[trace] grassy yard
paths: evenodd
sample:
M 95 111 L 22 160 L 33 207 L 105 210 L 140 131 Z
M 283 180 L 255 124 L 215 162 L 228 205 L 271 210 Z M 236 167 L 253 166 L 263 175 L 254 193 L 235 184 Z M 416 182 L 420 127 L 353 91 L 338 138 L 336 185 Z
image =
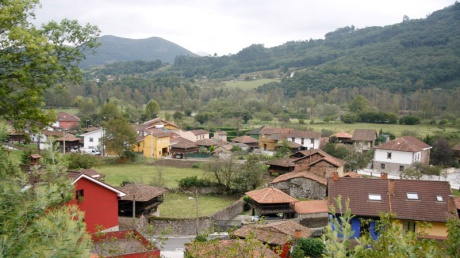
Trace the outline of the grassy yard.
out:
M 106 165 L 96 168 L 97 171 L 106 175 L 105 182 L 114 186 L 119 186 L 124 181 L 131 181 L 139 183 L 148 184 L 161 181 L 164 182 L 163 186 L 170 188 L 178 188 L 178 181 L 183 178 L 193 176 L 201 177 L 208 176 L 212 176 L 210 173 L 198 168 L 180 168 L 148 165 L 144 164 L 114 164 L 112 165 Z
M 195 197 L 194 193 L 188 194 L 169 192 L 165 196 L 164 201 L 159 207 L 161 217 L 174 218 L 196 218 L 196 204 Z M 234 197 L 221 196 L 207 195 L 198 195 L 198 216 L 207 216 L 211 215 L 220 210 L 228 206 L 238 199 Z M 194 199 L 188 198 L 190 197 Z

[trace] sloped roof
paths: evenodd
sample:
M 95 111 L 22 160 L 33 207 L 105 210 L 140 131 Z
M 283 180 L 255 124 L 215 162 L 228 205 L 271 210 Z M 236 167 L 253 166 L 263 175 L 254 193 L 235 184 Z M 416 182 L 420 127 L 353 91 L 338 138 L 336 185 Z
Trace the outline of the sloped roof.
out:
M 347 138 L 351 139 L 352 137 L 352 135 L 348 133 L 344 132 L 339 132 L 333 135 L 334 136 L 338 138 Z
M 319 149 L 309 149 L 311 150 L 307 150 L 299 151 L 290 155 L 290 158 L 295 159 L 293 162 L 296 163 L 296 162 L 307 158 L 315 154 L 319 154 L 323 158 L 314 161 L 309 164 L 312 165 L 322 161 L 325 161 L 329 163 L 338 167 L 343 167 L 346 163 L 345 161 L 335 157 Z
M 75 137 L 75 135 L 68 133 L 67 134 L 66 132 L 65 137 L 58 138 L 55 140 L 60 141 L 70 141 L 68 142 L 73 141 L 78 141 L 82 138 L 79 138 Z
M 174 127 L 178 128 L 178 126 L 172 122 L 164 120 L 160 118 L 156 118 L 149 120 L 141 124 L 147 127 L 158 124 L 166 125 L 170 125 Z
M 303 172 L 290 172 L 280 175 L 270 182 L 270 184 L 273 184 L 285 181 L 290 180 L 294 178 L 305 178 L 313 180 L 324 185 L 328 184 L 327 183 L 327 179 L 316 175 L 312 173 L 310 173 L 306 171 L 301 171 Z
M 120 200 L 131 200 L 136 199 L 134 200 L 139 201 L 146 202 L 163 194 L 167 192 L 168 191 L 166 188 L 158 187 L 147 185 L 136 183 L 131 183 L 117 188 L 126 193 L 126 196 L 120 198 Z
M 47 130 L 43 130 L 42 133 L 43 135 L 50 136 L 62 137 L 63 136 L 63 132 L 61 131 L 55 131 Z
M 154 128 L 149 128 L 151 129 L 147 129 L 146 132 L 154 136 L 154 137 L 161 138 L 166 137 L 170 137 L 171 133 L 169 130 L 162 130 Z
M 69 114 L 65 112 L 60 112 L 58 115 L 58 121 L 61 122 L 80 122 L 80 118 L 72 114 Z
M 269 188 L 258 189 L 260 190 L 254 190 L 246 193 L 249 197 L 255 201 L 260 204 L 282 203 L 291 203 L 299 201 L 278 189 L 271 187 L 267 187 Z
M 105 176 L 105 175 L 100 173 L 95 170 L 91 169 L 80 169 L 82 170 L 75 171 L 71 170 L 67 171 L 67 177 L 71 179 L 75 179 L 82 173 L 86 175 L 99 180 Z
M 204 130 L 200 129 L 198 130 L 191 130 L 190 132 L 196 135 L 200 135 L 209 134 L 209 131 Z
M 412 152 L 416 152 L 421 151 L 425 149 L 431 148 L 431 146 L 421 141 L 415 137 L 413 136 L 406 136 L 402 137 L 399 137 L 393 140 L 375 147 L 376 149 L 389 150 L 399 151 Z
M 295 202 L 294 208 L 295 212 L 299 214 L 323 213 L 327 213 L 329 210 L 328 205 L 328 201 L 326 200 L 310 200 L 308 201 L 300 201 L 296 203 Z
M 356 129 L 353 133 L 352 140 L 355 141 L 375 141 L 375 140 L 377 137 L 377 133 L 375 130 L 363 129 Z
M 83 173 L 80 173 L 79 175 L 75 177 L 72 181 L 72 184 L 74 184 L 78 181 L 84 178 L 94 183 L 112 191 L 116 193 L 120 197 L 122 197 L 126 195 L 124 192 L 110 185 L 96 179 Z
M 285 167 L 294 167 L 295 165 L 294 161 L 297 159 L 287 158 L 281 158 L 279 159 L 268 161 L 266 161 L 265 164 L 270 165 Z
M 300 230 L 300 236 L 303 238 L 307 238 L 314 234 L 312 230 L 308 228 L 290 220 L 284 221 L 279 221 L 262 225 L 248 225 L 234 231 L 233 235 L 241 238 L 245 238 L 250 236 L 264 243 L 279 245 L 283 245 L 288 242 L 295 238 L 295 230 Z
M 259 128 L 256 128 L 250 131 L 245 133 L 247 135 L 256 135 L 260 134 L 260 131 L 266 126 L 263 126 Z
M 341 167 L 345 165 L 346 163 L 346 162 L 342 160 L 337 158 L 330 155 L 327 155 L 322 158 L 315 161 L 311 163 L 310 162 L 310 166 L 314 166 L 314 164 L 316 164 L 322 161 L 325 161 L 337 167 Z
M 293 130 L 286 134 L 287 139 L 292 137 L 297 138 L 312 138 L 317 139 L 321 138 L 321 134 L 320 132 L 308 131 L 301 131 Z
M 255 139 L 249 136 L 245 135 L 243 136 L 237 137 L 233 139 L 232 138 L 232 142 L 236 142 L 248 144 L 253 143 L 258 143 L 258 140 Z
M 443 181 L 408 180 L 394 179 L 347 178 L 340 177 L 338 181 L 334 181 L 332 177 L 328 179 L 328 204 L 336 206 L 335 200 L 340 194 L 342 197 L 342 206 L 345 207 L 345 200 L 350 199 L 349 206 L 353 215 L 378 217 L 380 212 L 395 213 L 397 219 L 406 219 L 424 221 L 433 221 L 444 222 L 453 217 L 458 217 L 453 207 L 453 202 L 449 200 L 451 191 L 449 182 Z M 407 198 L 407 193 L 415 193 L 419 198 L 412 200 Z M 381 200 L 370 200 L 369 194 L 378 195 Z M 437 196 L 441 197 L 443 201 L 438 201 Z
M 260 130 L 259 134 L 265 134 L 269 135 L 274 134 L 286 134 L 292 131 L 294 129 L 288 128 L 273 128 L 265 127 Z
M 198 146 L 193 142 L 184 138 L 180 137 L 175 137 L 177 138 L 172 138 L 170 144 L 171 147 L 178 148 L 186 149 L 193 148 L 198 148 Z
M 219 142 L 214 140 L 215 139 L 200 139 L 195 142 L 196 145 L 201 146 L 219 146 L 220 144 Z

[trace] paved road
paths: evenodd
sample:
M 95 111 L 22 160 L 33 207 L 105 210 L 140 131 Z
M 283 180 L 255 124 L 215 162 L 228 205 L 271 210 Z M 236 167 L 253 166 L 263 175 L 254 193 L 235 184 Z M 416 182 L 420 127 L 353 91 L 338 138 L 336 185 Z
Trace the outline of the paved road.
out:
M 168 240 L 166 242 L 165 246 L 162 248 L 161 253 L 162 257 L 169 258 L 183 258 L 184 256 L 184 244 L 193 240 L 195 238 L 194 234 L 189 236 L 168 236 Z

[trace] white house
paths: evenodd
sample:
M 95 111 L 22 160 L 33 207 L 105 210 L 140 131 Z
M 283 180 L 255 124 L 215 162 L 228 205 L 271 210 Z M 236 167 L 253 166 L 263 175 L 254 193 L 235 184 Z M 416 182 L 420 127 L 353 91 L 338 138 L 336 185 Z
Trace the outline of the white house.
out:
M 102 142 L 103 130 L 104 129 L 100 128 L 80 135 L 82 138 L 83 136 L 83 148 L 86 149 L 102 149 Z
M 418 162 L 427 165 L 429 164 L 430 150 L 432 147 L 413 136 L 407 136 L 403 137 L 400 137 L 379 146 L 374 147 L 375 150 L 373 164 L 373 168 L 381 172 L 389 173 L 394 172 L 403 171 L 407 168 L 411 167 L 413 163 Z
M 201 130 L 194 130 L 190 131 L 195 137 L 194 141 L 196 141 L 204 139 L 209 139 L 209 132 L 205 130 L 199 129 Z
M 286 140 L 297 143 L 298 144 L 302 146 L 302 149 L 319 149 L 320 147 L 321 133 L 319 132 L 307 131 L 301 131 L 293 130 L 286 134 Z

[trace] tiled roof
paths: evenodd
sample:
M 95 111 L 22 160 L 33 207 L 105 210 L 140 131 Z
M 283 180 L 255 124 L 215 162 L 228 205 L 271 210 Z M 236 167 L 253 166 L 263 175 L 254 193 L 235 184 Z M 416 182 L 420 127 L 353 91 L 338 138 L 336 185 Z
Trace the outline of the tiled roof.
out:
M 293 130 L 286 134 L 287 139 L 288 138 L 293 138 L 291 137 L 298 138 L 312 138 L 317 139 L 321 138 L 321 134 L 320 132 L 306 131 L 301 131 Z
M 81 139 L 76 137 L 75 136 L 75 135 L 68 133 L 67 134 L 66 132 L 65 137 L 58 138 L 55 140 L 60 141 L 78 141 Z
M 288 242 L 295 238 L 295 230 L 300 230 L 300 236 L 303 238 L 307 238 L 314 234 L 312 230 L 308 228 L 290 220 L 284 221 L 279 221 L 262 225 L 253 225 L 245 226 L 241 228 L 234 231 L 233 235 L 241 238 L 245 238 L 250 236 L 264 243 L 272 244 L 277 245 L 283 245 Z
M 350 138 L 351 140 L 352 136 L 352 135 L 348 133 L 344 132 L 340 132 L 333 135 L 334 136 L 338 138 Z
M 232 138 L 232 142 L 236 142 L 248 144 L 249 143 L 258 143 L 258 140 L 255 139 L 249 136 L 245 135 L 243 136 L 237 137 L 233 139 Z
M 411 136 L 406 136 L 404 137 L 399 137 L 393 140 L 375 147 L 377 149 L 390 150 L 399 151 L 414 152 L 421 151 L 424 149 L 431 148 L 431 146 L 421 141 L 415 137 Z
M 352 140 L 355 141 L 374 141 L 377 137 L 377 133 L 375 130 L 361 129 L 356 129 L 353 133 Z
M 453 202 L 449 201 L 451 193 L 449 182 L 443 181 L 408 180 L 390 179 L 348 178 L 340 178 L 336 181 L 329 177 L 328 184 L 329 205 L 335 205 L 335 200 L 340 194 L 342 197 L 342 206 L 345 207 L 345 200 L 350 199 L 349 206 L 353 215 L 378 217 L 380 212 L 395 213 L 397 219 L 407 219 L 425 221 L 435 221 L 444 222 L 448 219 L 457 215 L 453 213 Z M 414 193 L 418 196 L 418 200 L 409 200 L 406 193 Z M 372 194 L 381 200 L 370 199 L 368 194 Z M 443 201 L 437 201 L 437 196 L 441 197 Z
M 196 145 L 201 146 L 218 146 L 221 144 L 213 139 L 200 139 L 195 142 Z
M 295 178 L 301 178 L 301 177 L 313 180 L 324 185 L 328 184 L 327 183 L 327 179 L 308 172 L 307 171 L 304 171 L 300 172 L 291 172 L 283 174 L 277 177 L 272 181 L 271 180 L 270 184 L 274 184 L 280 182 L 286 181 Z
M 246 132 L 246 135 L 256 135 L 260 134 L 260 131 L 266 126 L 262 126 L 262 127 L 254 129 L 248 132 Z
M 209 134 L 209 132 L 205 130 L 199 129 L 201 130 L 191 130 L 190 132 L 196 135 L 200 135 Z
M 273 160 L 265 162 L 265 164 L 270 165 L 285 167 L 294 167 L 295 165 L 294 161 L 297 159 L 287 158 L 279 158 L 281 159 Z
M 328 201 L 326 200 L 311 200 L 309 201 L 300 201 L 296 203 L 295 202 L 294 208 L 295 212 L 299 214 L 321 213 L 327 213 L 329 209 L 328 206 Z
M 217 241 L 197 242 L 193 242 L 185 244 L 185 248 L 189 254 L 193 257 L 220 258 L 237 257 L 268 258 L 275 258 L 280 256 L 278 255 L 268 247 L 264 245 L 259 241 L 254 239 L 244 240 L 221 240 Z
M 63 132 L 61 131 L 54 131 L 48 130 L 44 130 L 42 131 L 43 135 L 50 136 L 62 137 L 63 136 Z
M 198 147 L 195 143 L 191 141 L 181 137 L 177 137 L 172 139 L 171 140 L 170 146 L 176 148 L 188 149 L 189 148 L 196 148 Z
M 161 138 L 166 137 L 170 137 L 171 133 L 170 131 L 157 129 L 151 128 L 152 129 L 147 129 L 146 132 L 154 136 L 154 137 Z
M 324 160 L 331 164 L 336 165 L 334 166 L 340 167 L 344 166 L 346 163 L 345 161 L 328 154 L 322 150 L 318 149 L 309 149 L 311 150 L 307 150 L 299 151 L 291 155 L 290 158 L 295 158 L 297 159 L 292 162 L 295 163 L 301 160 L 309 157 L 315 154 L 319 154 L 322 158 L 311 163 L 312 165 L 321 161 Z
M 147 185 L 135 183 L 131 183 L 117 188 L 119 189 L 125 193 L 126 193 L 126 196 L 119 198 L 122 200 L 133 200 L 145 202 L 150 200 L 163 194 L 167 192 L 167 188 L 158 187 Z M 135 195 L 135 197 L 132 196 Z
M 337 167 L 341 167 L 345 165 L 346 163 L 346 162 L 340 159 L 334 157 L 330 155 L 327 155 L 320 159 L 311 163 L 310 162 L 310 166 L 315 166 L 313 165 L 322 161 L 325 161 L 331 164 L 336 166 Z
M 269 188 L 258 189 L 260 190 L 254 190 L 246 193 L 249 197 L 255 201 L 260 204 L 282 203 L 291 203 L 299 201 L 278 189 L 271 187 L 267 187 Z
M 271 128 L 265 127 L 260 130 L 259 134 L 265 134 L 269 135 L 274 134 L 286 134 L 292 131 L 294 129 L 286 128 Z
M 72 114 L 69 114 L 65 112 L 60 112 L 58 115 L 58 121 L 61 122 L 80 122 L 80 118 Z

